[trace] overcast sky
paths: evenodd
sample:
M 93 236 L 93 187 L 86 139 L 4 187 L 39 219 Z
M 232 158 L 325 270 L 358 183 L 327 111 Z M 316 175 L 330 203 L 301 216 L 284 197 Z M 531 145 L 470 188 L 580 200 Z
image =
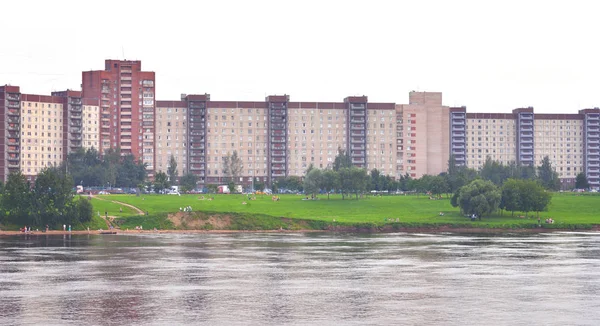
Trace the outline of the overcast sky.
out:
M 292 101 L 340 101 L 348 95 L 367 95 L 371 102 L 407 103 L 410 90 L 442 92 L 445 106 L 466 106 L 469 112 L 508 112 L 517 107 L 534 106 L 535 112 L 574 113 L 579 109 L 600 106 L 600 28 L 598 16 L 600 6 L 591 1 L 366 1 L 175 1 L 31 1 L 22 0 L 2 2 L 0 54 L 0 84 L 20 85 L 22 93 L 47 94 L 54 90 L 80 89 L 82 70 L 103 70 L 105 59 L 141 59 L 143 69 L 156 72 L 158 100 L 178 100 L 181 93 L 210 93 L 213 100 L 261 101 L 269 94 L 289 94 Z

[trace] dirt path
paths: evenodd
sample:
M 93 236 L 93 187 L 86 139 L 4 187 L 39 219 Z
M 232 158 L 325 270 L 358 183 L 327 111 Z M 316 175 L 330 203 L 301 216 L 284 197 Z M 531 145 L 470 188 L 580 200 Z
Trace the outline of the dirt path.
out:
M 111 200 L 94 196 L 93 195 L 90 197 L 100 200 L 110 201 L 110 202 L 125 206 L 126 206 L 135 210 L 138 214 L 139 215 L 145 215 L 145 212 L 137 207 L 130 204 L 124 203 L 119 201 Z M 113 218 L 115 217 L 113 216 L 108 216 Z

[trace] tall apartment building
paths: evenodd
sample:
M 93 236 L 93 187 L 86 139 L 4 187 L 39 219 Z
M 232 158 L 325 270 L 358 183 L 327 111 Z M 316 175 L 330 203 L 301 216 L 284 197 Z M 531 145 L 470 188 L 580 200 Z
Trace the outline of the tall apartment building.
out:
M 0 177 L 1 181 L 6 181 L 9 174 L 19 171 L 21 164 L 21 131 L 21 95 L 19 86 L 6 86 L 0 86 Z
M 442 105 L 442 93 L 432 92 L 413 92 L 409 92 L 409 104 L 396 104 L 396 130 L 397 146 L 395 152 L 397 167 L 395 175 L 396 179 L 406 174 L 414 178 L 418 178 L 425 174 L 436 175 L 447 170 L 447 163 L 450 156 L 450 108 Z
M 99 152 L 104 153 L 108 148 L 120 149 L 122 155 L 131 154 L 137 159 L 141 159 L 143 163 L 147 164 L 148 175 L 152 178 L 155 167 L 154 146 L 155 96 L 155 73 L 142 71 L 141 61 L 105 60 L 105 70 L 97 71 L 87 71 L 82 73 L 82 90 L 84 98 L 95 98 L 100 100 L 100 127 Z
M 574 184 L 576 175 L 582 172 L 585 173 L 592 187 L 600 187 L 599 173 L 600 153 L 599 149 L 600 109 L 590 109 L 582 110 L 577 114 L 535 114 L 532 107 L 516 109 L 511 113 L 466 113 L 466 108 L 450 108 L 451 151 L 458 163 L 476 169 L 482 168 L 487 157 L 507 165 L 513 162 L 522 165 L 539 166 L 545 155 L 549 157 L 563 184 L 570 185 Z
M 171 156 L 174 157 L 177 163 L 177 170 L 179 177 L 188 172 L 188 127 L 187 123 L 188 119 L 188 114 L 187 109 L 188 105 L 184 98 L 180 101 L 156 101 L 156 111 L 155 160 L 155 170 L 167 173 Z

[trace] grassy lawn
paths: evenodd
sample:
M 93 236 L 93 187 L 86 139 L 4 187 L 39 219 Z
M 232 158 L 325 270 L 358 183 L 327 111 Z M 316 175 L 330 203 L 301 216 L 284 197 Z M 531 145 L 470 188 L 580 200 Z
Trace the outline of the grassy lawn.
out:
M 504 228 L 517 227 L 530 227 L 538 222 L 535 213 L 529 213 L 529 218 L 520 218 L 524 213 L 515 213 L 514 218 L 507 212 L 490 217 L 486 217 L 481 221 L 472 222 L 461 215 L 459 209 L 451 207 L 449 199 L 430 200 L 428 196 L 397 196 L 369 197 L 358 200 L 352 199 L 342 200 L 340 195 L 333 195 L 329 201 L 326 196 L 320 196 L 319 200 L 302 200 L 303 196 L 291 195 L 281 195 L 279 202 L 273 202 L 270 195 L 256 196 L 256 200 L 248 201 L 246 195 L 214 195 L 214 200 L 201 200 L 202 195 L 144 195 L 140 197 L 133 195 L 108 195 L 100 197 L 132 204 L 151 214 L 177 212 L 180 207 L 191 206 L 194 211 L 229 212 L 270 215 L 276 217 L 317 220 L 329 222 L 335 221 L 343 223 L 371 223 L 380 225 L 398 220 L 400 223 L 414 225 L 431 225 L 446 224 Z M 593 194 L 578 195 L 570 193 L 554 193 L 549 211 L 539 213 L 542 220 L 552 217 L 556 223 L 550 227 L 559 227 L 569 225 L 600 224 L 600 196 Z M 105 202 L 94 200 L 94 212 L 99 210 L 103 213 L 104 206 L 95 205 L 109 205 Z M 113 214 L 109 208 L 109 215 L 119 215 Z M 440 216 L 439 212 L 444 212 L 444 216 Z M 245 201 L 246 205 L 241 204 Z
M 115 198 L 108 196 L 103 196 L 107 200 L 102 200 L 94 198 L 92 200 L 93 208 L 93 216 L 98 216 L 98 213 L 104 217 L 106 211 L 108 214 L 110 216 L 124 217 L 138 215 L 135 210 L 127 206 L 112 202 Z M 124 199 L 122 202 L 126 202 Z M 122 212 L 119 210 L 122 209 Z

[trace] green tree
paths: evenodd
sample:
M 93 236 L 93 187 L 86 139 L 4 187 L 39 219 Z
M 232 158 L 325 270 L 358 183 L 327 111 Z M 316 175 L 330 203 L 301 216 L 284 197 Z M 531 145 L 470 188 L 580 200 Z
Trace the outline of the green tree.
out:
M 434 176 L 430 179 L 429 186 L 429 190 L 433 196 L 439 197 L 441 195 L 449 192 L 449 187 L 446 179 L 442 176 Z
M 165 189 L 171 188 L 170 187 L 170 183 L 169 185 L 167 174 L 161 171 L 160 171 L 156 173 L 155 174 L 155 179 L 153 184 L 155 193 L 159 193 Z
M 16 224 L 27 223 L 32 224 L 30 219 L 31 215 L 32 194 L 30 190 L 30 186 L 24 175 L 19 170 L 18 172 L 9 174 L 7 181 L 4 187 L 1 199 L 3 212 L 7 222 Z
M 212 193 L 213 194 L 217 192 L 218 190 L 218 185 L 214 184 L 207 184 L 206 186 L 208 193 Z
M 178 167 L 177 162 L 173 154 L 170 157 L 168 165 L 167 174 L 169 178 L 169 182 L 172 184 L 176 184 L 178 176 L 177 165 Z
M 349 153 L 348 153 L 340 147 L 338 149 L 338 153 L 334 159 L 333 168 L 334 171 L 338 171 L 343 168 L 348 168 L 352 167 L 352 164 L 351 159 Z
M 482 179 L 491 181 L 491 182 L 500 187 L 509 176 L 508 167 L 503 166 L 499 161 L 492 160 L 490 156 L 487 156 L 486 160 L 483 166 L 480 171 L 480 175 Z
M 586 173 L 580 172 L 578 175 L 577 173 L 575 187 L 577 189 L 588 189 L 589 187 L 589 183 L 585 174 Z
M 499 207 L 504 210 L 511 212 L 511 216 L 513 216 L 515 211 L 519 210 L 521 206 L 520 198 L 521 187 L 522 181 L 515 179 L 509 179 L 505 181 L 502 187 L 502 194 L 501 201 Z
M 351 191 L 353 186 L 351 169 L 350 168 L 344 167 L 345 168 L 341 168 L 336 172 L 338 172 L 339 180 L 339 185 L 340 191 L 342 194 L 342 199 L 344 200 L 346 196 L 348 196 L 349 192 Z
M 329 199 L 330 193 L 339 187 L 339 175 L 336 171 L 328 169 L 322 172 L 321 184 L 320 186 L 321 188 L 327 192 L 328 201 Z
M 475 214 L 480 219 L 484 216 L 488 216 L 498 208 L 501 198 L 501 194 L 497 187 L 492 182 L 485 180 L 475 180 L 467 185 L 460 188 L 458 198 L 458 203 L 463 213 L 470 215 Z
M 321 172 L 319 169 L 313 168 L 307 175 L 304 180 L 304 185 L 303 183 L 304 190 L 306 194 L 310 194 L 314 197 L 316 197 L 319 192 L 321 183 L 322 183 L 322 177 Z
M 180 178 L 181 192 L 186 193 L 196 188 L 198 177 L 192 173 L 186 173 Z
M 238 155 L 237 151 L 235 149 L 232 154 L 224 157 L 223 160 L 223 172 L 230 182 L 231 181 L 235 183 L 239 182 L 239 178 L 242 172 L 243 166 L 241 159 Z
M 558 174 L 552 166 L 552 164 L 548 156 L 544 156 L 540 167 L 538 167 L 538 176 L 540 180 L 542 186 L 547 189 L 556 191 L 556 190 L 560 189 L 560 182 Z
M 354 167 L 350 169 L 351 181 L 351 191 L 355 194 L 357 201 L 359 198 L 359 194 L 363 194 L 367 190 L 367 186 L 369 181 L 369 177 L 366 170 Z

